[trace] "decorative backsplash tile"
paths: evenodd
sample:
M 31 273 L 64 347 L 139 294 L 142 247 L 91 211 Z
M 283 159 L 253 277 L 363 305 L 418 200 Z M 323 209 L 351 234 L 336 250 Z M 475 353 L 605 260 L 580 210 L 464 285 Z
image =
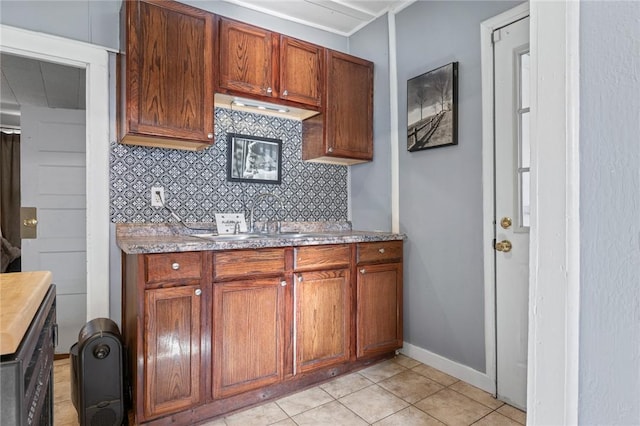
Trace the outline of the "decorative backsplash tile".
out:
M 150 194 L 152 186 L 164 186 L 166 205 L 186 222 L 214 222 L 215 212 L 244 212 L 248 215 L 254 195 L 265 192 L 272 192 L 283 200 L 284 210 L 275 212 L 270 203 L 262 202 L 256 209 L 256 218 L 272 217 L 277 214 L 279 219 L 290 221 L 347 221 L 347 167 L 343 166 L 303 162 L 301 158 L 302 126 L 301 121 L 266 116 L 222 108 L 215 108 L 215 144 L 206 150 L 197 152 L 124 145 L 112 141 L 110 157 L 110 214 L 112 222 L 158 223 L 176 221 L 166 209 L 151 207 Z M 279 139 L 283 140 L 282 163 L 282 181 L 281 185 L 231 182 L 226 181 L 227 133 L 235 133 Z

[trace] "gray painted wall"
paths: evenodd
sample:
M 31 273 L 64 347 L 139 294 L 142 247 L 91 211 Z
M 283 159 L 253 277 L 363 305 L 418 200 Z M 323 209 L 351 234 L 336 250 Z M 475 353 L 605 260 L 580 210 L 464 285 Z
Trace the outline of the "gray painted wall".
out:
M 414 3 L 396 16 L 399 110 L 400 230 L 409 236 L 405 246 L 404 287 L 404 337 L 407 342 L 480 371 L 485 372 L 484 294 L 482 239 L 482 192 L 481 147 L 482 143 L 481 106 L 480 22 L 515 6 L 520 2 L 491 2 L 477 1 L 461 2 L 428 1 Z M 407 118 L 406 80 L 453 61 L 459 61 L 458 145 L 409 153 L 406 149 L 406 128 Z
M 91 43 L 115 49 L 119 48 L 119 20 L 120 0 L 75 0 L 71 1 L 13 0 L 1 0 L 0 5 L 0 23 L 12 26 Z
M 580 204 L 581 271 L 579 397 L 579 424 L 640 425 L 640 246 L 640 50 L 640 2 L 627 2 L 582 2 L 580 16 L 580 160 L 581 189 Z
M 119 16 L 121 0 L 58 0 L 54 1 L 40 0 L 1 0 L 0 5 L 0 23 L 17 27 L 87 42 L 115 49 L 119 49 Z M 211 0 L 188 0 L 182 2 L 220 15 L 239 20 L 341 51 L 346 52 L 348 47 L 348 41 L 345 37 L 278 18 L 221 1 Z
M 391 231 L 391 157 L 390 143 L 389 62 L 388 22 L 386 14 L 352 36 L 349 41 L 349 48 L 350 54 L 370 60 L 374 63 L 374 161 L 367 163 L 358 164 L 351 167 L 351 208 L 352 224 L 355 229 Z

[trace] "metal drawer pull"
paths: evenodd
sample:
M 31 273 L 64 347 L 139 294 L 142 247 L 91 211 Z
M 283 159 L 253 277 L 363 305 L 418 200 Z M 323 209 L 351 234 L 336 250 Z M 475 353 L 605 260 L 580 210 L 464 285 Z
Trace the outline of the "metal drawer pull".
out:
M 378 251 L 380 252 L 378 253 L 384 254 L 385 250 L 384 248 L 380 248 Z
M 179 270 L 180 266 L 180 264 L 176 262 L 171 265 L 171 266 L 173 270 Z
M 200 289 L 196 289 L 195 291 L 195 295 L 198 296 L 200 296 L 202 294 L 202 290 Z

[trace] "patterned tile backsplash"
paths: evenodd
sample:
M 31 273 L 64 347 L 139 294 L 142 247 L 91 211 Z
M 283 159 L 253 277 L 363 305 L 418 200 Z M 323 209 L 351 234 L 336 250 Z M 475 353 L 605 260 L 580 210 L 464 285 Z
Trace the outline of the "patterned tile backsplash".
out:
M 279 196 L 284 204 L 284 211 L 276 213 L 266 201 L 256 207 L 256 218 L 271 217 L 277 213 L 282 221 L 347 221 L 347 167 L 343 166 L 303 162 L 301 158 L 302 126 L 300 121 L 261 115 L 221 108 L 215 108 L 215 144 L 206 150 L 197 152 L 124 145 L 112 141 L 110 156 L 110 214 L 112 222 L 155 223 L 176 221 L 165 208 L 151 207 L 150 194 L 152 186 L 164 186 L 166 205 L 186 222 L 214 222 L 216 212 L 244 212 L 248 215 L 254 195 L 265 192 L 271 192 Z M 279 139 L 283 140 L 282 161 L 282 181 L 281 185 L 228 182 L 226 169 L 227 153 L 227 132 Z

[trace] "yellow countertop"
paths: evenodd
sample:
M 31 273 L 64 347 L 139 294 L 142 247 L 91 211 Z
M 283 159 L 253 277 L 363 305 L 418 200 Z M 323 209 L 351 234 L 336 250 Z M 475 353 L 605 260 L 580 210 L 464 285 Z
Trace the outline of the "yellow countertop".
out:
M 0 274 L 0 355 L 15 353 L 21 341 L 45 296 L 52 281 L 52 274 L 48 271 L 8 273 Z

